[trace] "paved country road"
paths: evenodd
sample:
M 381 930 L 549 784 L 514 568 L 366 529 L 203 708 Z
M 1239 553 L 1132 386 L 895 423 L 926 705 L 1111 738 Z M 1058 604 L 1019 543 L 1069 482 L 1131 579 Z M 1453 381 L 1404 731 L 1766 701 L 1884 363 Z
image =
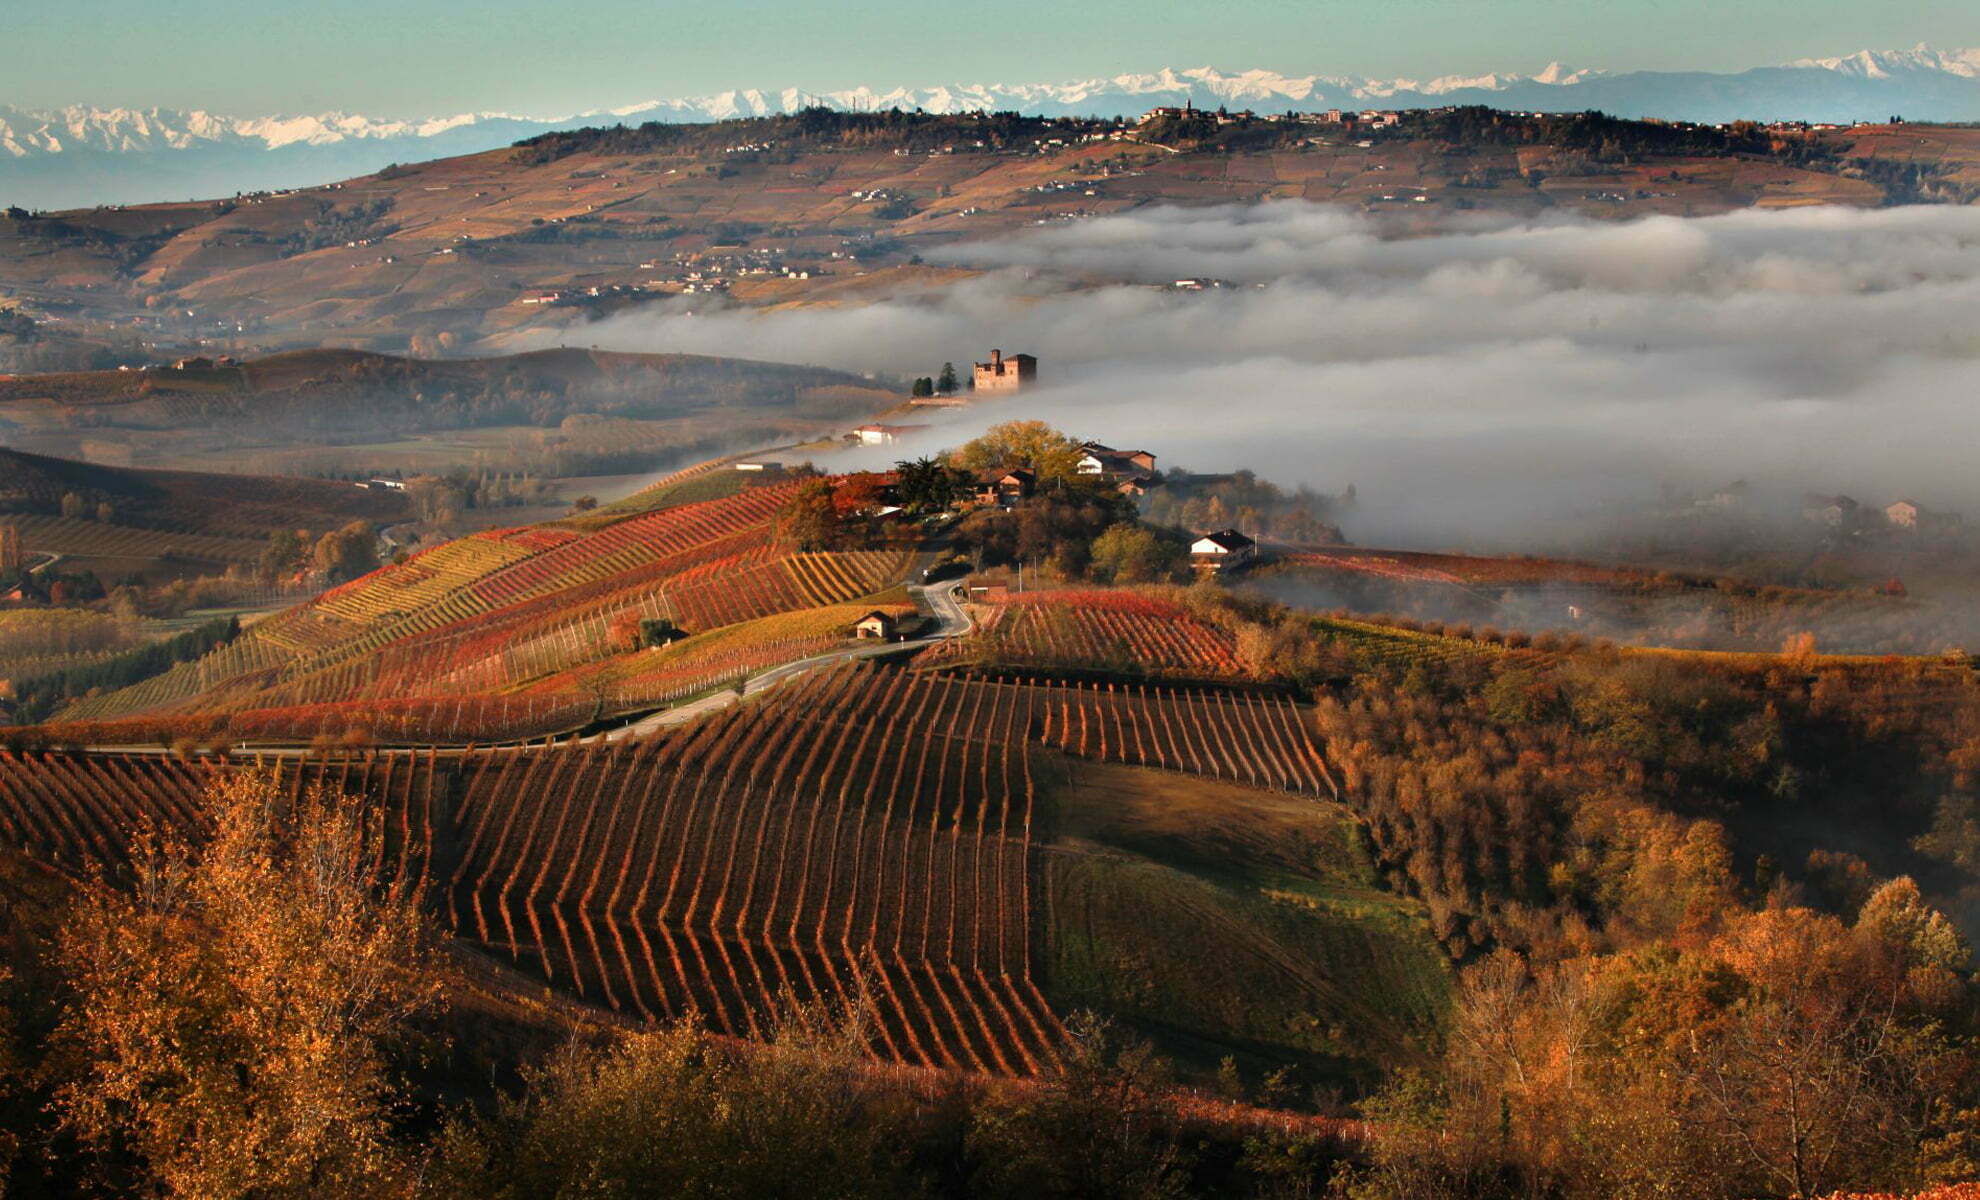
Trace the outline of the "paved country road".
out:
M 691 703 L 663 710 L 606 735 L 606 741 L 620 741 L 683 723 L 738 702 L 744 696 L 757 694 L 795 677 L 823 667 L 906 652 L 940 641 L 967 635 L 973 626 L 957 598 L 962 586 L 960 581 L 926 588 L 910 584 L 908 592 L 926 603 L 938 623 L 935 629 L 917 638 L 901 642 L 883 642 L 846 648 L 775 667 L 747 679 L 740 694 L 731 688 Z

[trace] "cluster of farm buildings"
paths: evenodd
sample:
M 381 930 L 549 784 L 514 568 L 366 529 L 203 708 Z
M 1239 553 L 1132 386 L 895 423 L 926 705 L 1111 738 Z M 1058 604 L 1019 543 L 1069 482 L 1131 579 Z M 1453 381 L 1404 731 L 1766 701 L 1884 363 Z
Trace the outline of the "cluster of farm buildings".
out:
M 1164 485 L 1155 453 L 1141 449 L 1120 449 L 1094 441 L 1080 445 L 1076 473 L 1107 482 L 1121 495 L 1137 499 Z M 971 396 L 995 397 L 1015 395 L 1037 384 L 1039 360 L 1026 352 L 1008 356 L 993 348 L 988 361 L 973 362 Z M 1255 559 L 1258 549 L 1254 540 L 1232 528 L 1205 532 L 1191 544 L 1192 561 L 1199 570 L 1219 574 L 1242 567 Z M 973 481 L 972 506 L 1011 507 L 1034 493 L 1037 481 L 1034 472 L 1021 466 L 981 470 Z M 873 447 L 894 445 L 927 425 L 874 423 L 859 426 L 845 436 L 850 444 Z M 968 403 L 963 398 L 920 398 L 915 402 L 954 405 Z
M 1883 532 L 1922 535 L 1953 534 L 1966 528 L 1961 513 L 1929 508 L 1909 498 L 1896 499 L 1879 507 L 1861 502 L 1846 494 L 1810 493 L 1800 497 L 1799 516 L 1807 523 L 1842 535 L 1859 536 Z M 1690 502 L 1690 513 L 1738 515 L 1755 507 L 1754 491 L 1743 479 Z

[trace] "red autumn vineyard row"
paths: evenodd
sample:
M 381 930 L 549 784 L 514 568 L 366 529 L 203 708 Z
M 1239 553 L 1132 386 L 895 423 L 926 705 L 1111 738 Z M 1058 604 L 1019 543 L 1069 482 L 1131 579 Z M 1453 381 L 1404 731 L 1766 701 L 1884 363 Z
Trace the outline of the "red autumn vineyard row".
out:
M 1012 598 L 994 607 L 978 638 L 956 644 L 953 657 L 978 656 L 1013 665 L 1102 667 L 1153 675 L 1218 678 L 1248 675 L 1231 632 L 1192 616 L 1185 608 L 1164 598 L 1134 591 L 1087 590 L 1030 594 Z
M 999 1074 L 1030 1074 L 1052 1063 L 1063 1030 L 1031 980 L 1030 905 L 1032 779 L 1026 733 L 1034 725 L 1033 688 L 866 667 L 826 672 L 668 736 L 643 742 L 470 752 L 438 763 L 432 751 L 283 766 L 299 788 L 307 777 L 371 797 L 379 833 L 371 853 L 380 876 L 423 884 L 441 920 L 464 940 L 512 960 L 586 1000 L 650 1020 L 699 1010 L 718 1029 L 741 1036 L 761 1033 L 788 1000 L 861 999 L 875 1013 L 874 1051 L 896 1061 Z M 119 861 L 131 832 L 151 820 L 196 827 L 200 786 L 225 763 L 99 754 L 48 754 L 0 758 L 0 832 L 15 844 L 72 869 Z
M 1036 734 L 1045 744 L 1083 757 L 1194 773 L 1277 790 L 1339 798 L 1339 790 L 1297 707 L 1282 697 L 1216 689 L 1163 689 L 1140 684 L 1081 684 L 1037 686 L 1040 721 Z
M 700 1010 L 716 1028 L 745 1037 L 760 1031 L 783 999 L 865 998 L 876 1012 L 876 1051 L 901 1061 L 996 1073 L 1029 1073 L 1050 1059 L 1059 1028 L 1029 979 L 1028 847 L 1031 796 L 1024 688 L 980 686 L 893 671 L 841 670 L 817 675 L 758 704 L 734 708 L 677 736 L 638 745 L 499 752 L 481 759 L 466 787 L 460 815 L 463 845 L 447 889 L 449 918 L 459 935 L 512 956 L 588 999 L 651 1018 Z
M 496 651 L 519 633 L 558 623 L 617 592 L 652 588 L 657 579 L 706 561 L 766 544 L 771 516 L 789 489 L 761 488 L 734 497 L 684 506 L 624 521 L 587 535 L 548 529 L 482 534 L 447 543 L 324 594 L 315 601 L 272 617 L 208 661 L 185 665 L 145 685 L 104 696 L 73 716 L 96 719 L 182 709 L 193 711 L 246 707 L 245 698 L 280 681 L 284 689 L 259 705 L 352 698 L 335 687 L 357 676 L 375 680 L 386 674 L 373 665 L 346 670 L 335 683 L 315 679 L 366 659 L 387 646 L 405 645 L 393 667 L 414 674 L 440 649 Z
M 92 753 L 16 754 L 0 750 L 0 835 L 14 848 L 67 872 L 86 874 L 100 868 L 115 874 L 127 864 L 131 841 L 139 832 L 156 831 L 196 836 L 204 831 L 203 790 L 224 774 L 260 765 L 255 761 L 204 758 L 186 762 L 163 756 Z M 423 875 L 434 851 L 434 831 L 448 785 L 436 755 L 431 752 L 328 759 L 272 760 L 264 766 L 291 795 L 319 784 L 338 793 L 366 798 L 371 807 L 366 852 L 380 881 L 412 882 Z
M 167 746 L 187 742 L 210 747 L 243 742 L 286 744 L 313 743 L 326 738 L 354 743 L 412 746 L 489 744 L 528 740 L 570 732 L 599 718 L 603 705 L 599 696 L 567 692 L 473 696 L 469 695 L 362 700 L 253 709 L 238 712 L 153 714 L 105 721 L 57 722 L 24 730 L 4 731 L 16 744 L 113 747 Z

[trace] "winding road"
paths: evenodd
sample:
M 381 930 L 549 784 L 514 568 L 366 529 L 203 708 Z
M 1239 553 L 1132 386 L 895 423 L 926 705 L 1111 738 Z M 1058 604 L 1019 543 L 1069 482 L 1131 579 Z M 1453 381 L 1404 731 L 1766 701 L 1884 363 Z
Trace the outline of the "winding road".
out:
M 963 583 L 958 580 L 931 586 L 907 585 L 908 592 L 933 615 L 937 625 L 920 636 L 902 641 L 855 644 L 771 668 L 747 678 L 741 690 L 726 689 L 679 706 L 662 709 L 602 735 L 607 742 L 619 742 L 692 721 L 815 670 L 844 663 L 907 653 L 943 641 L 968 635 L 975 628 L 960 600 Z M 300 757 L 316 752 L 303 746 L 259 746 L 243 743 L 230 748 L 235 756 Z M 83 747 L 92 752 L 166 755 L 177 751 L 155 744 L 105 745 Z M 423 747 L 380 747 L 374 749 L 379 754 L 418 754 L 430 752 Z M 534 739 L 517 745 L 537 748 L 545 743 Z M 441 747 L 441 754 L 462 747 Z
M 727 689 L 690 703 L 662 710 L 605 735 L 608 742 L 617 742 L 687 722 L 730 705 L 810 671 L 845 662 L 881 657 L 910 651 L 944 640 L 965 636 L 974 628 L 959 599 L 962 585 L 959 581 L 928 587 L 909 585 L 909 594 L 925 604 L 937 622 L 936 628 L 914 639 L 848 647 L 774 667 L 747 679 L 741 690 Z

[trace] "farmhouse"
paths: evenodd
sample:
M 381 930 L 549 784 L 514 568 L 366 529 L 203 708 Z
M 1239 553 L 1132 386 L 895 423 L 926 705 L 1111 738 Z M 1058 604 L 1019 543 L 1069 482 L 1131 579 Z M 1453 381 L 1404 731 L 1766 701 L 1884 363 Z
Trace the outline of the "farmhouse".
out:
M 895 425 L 871 423 L 856 428 L 852 433 L 852 437 L 861 445 L 870 446 L 879 446 L 896 444 L 904 435 L 926 428 L 921 425 Z
M 978 362 L 974 364 L 973 385 L 977 393 L 1015 393 L 1035 383 L 1037 372 L 1037 359 L 1032 355 L 1020 353 L 1006 359 L 1000 350 L 992 349 L 990 362 Z
M 1143 450 L 1124 451 L 1115 449 L 1096 442 L 1088 442 L 1079 447 L 1081 455 L 1076 468 L 1079 474 L 1115 478 L 1148 475 L 1155 471 L 1156 457 L 1153 453 Z
M 1031 495 L 1035 489 L 1036 475 L 1026 468 L 993 468 L 979 472 L 976 480 L 975 499 L 981 505 L 1002 505 L 1008 507 Z
M 1915 502 L 1907 499 L 1901 499 L 1886 506 L 1883 511 L 1886 522 L 1892 528 L 1918 532 L 1941 531 L 1955 528 L 1961 524 L 1962 518 L 1956 513 L 1927 509 Z
M 1836 528 L 1855 525 L 1861 518 L 1861 507 L 1857 501 L 1846 495 L 1832 495 L 1810 494 L 1803 499 L 1802 514 L 1805 519 L 1815 524 Z
M 1190 548 L 1193 566 L 1201 571 L 1218 574 L 1231 572 L 1255 560 L 1257 552 L 1256 542 L 1235 529 L 1223 529 L 1206 534 L 1193 541 Z
M 855 637 L 865 640 L 892 640 L 895 636 L 897 625 L 895 618 L 890 614 L 882 610 L 874 610 L 861 617 L 854 627 Z

